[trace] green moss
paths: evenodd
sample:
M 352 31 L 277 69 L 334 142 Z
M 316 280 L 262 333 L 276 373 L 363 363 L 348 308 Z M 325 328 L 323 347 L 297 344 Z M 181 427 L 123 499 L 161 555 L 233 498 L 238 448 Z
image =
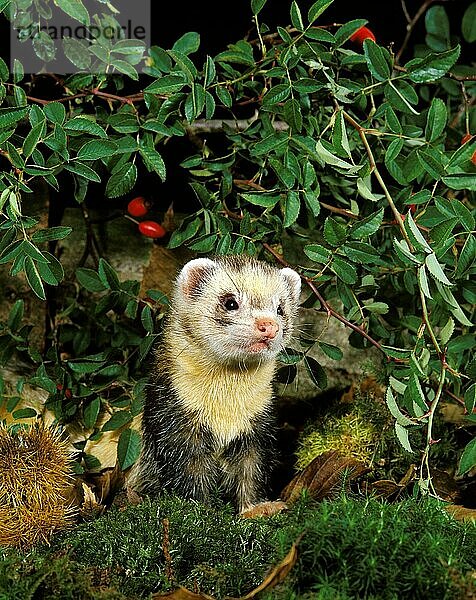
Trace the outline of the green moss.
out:
M 376 446 L 379 434 L 372 423 L 366 422 L 357 414 L 350 413 L 339 417 L 331 417 L 324 422 L 320 428 L 315 426 L 308 429 L 301 439 L 299 447 L 296 453 L 296 466 L 299 470 L 305 468 L 313 459 L 329 450 L 337 450 L 344 456 L 352 457 L 364 463 L 370 463 L 373 450 Z
M 427 499 L 419 501 L 412 499 L 396 504 L 388 504 L 372 499 L 361 501 L 343 496 L 335 501 L 324 501 L 313 510 L 309 505 L 301 504 L 290 514 L 286 529 L 277 536 L 282 542 L 279 552 L 283 556 L 290 540 L 305 532 L 299 546 L 300 557 L 295 570 L 279 591 L 268 598 L 305 598 L 312 591 L 312 598 L 322 600 L 356 598 L 392 600 L 437 598 L 441 600 L 465 598 L 469 589 L 476 591 L 475 583 L 469 572 L 476 566 L 476 527 L 472 525 L 464 526 L 453 520 L 438 502 Z
M 81 524 L 72 531 L 54 539 L 54 545 L 23 555 L 9 550 L 0 562 L 0 600 L 54 599 L 117 600 L 148 598 L 150 593 L 170 589 L 179 584 L 219 597 L 245 595 L 262 581 L 271 566 L 277 564 L 288 552 L 293 542 L 300 538 L 298 562 L 283 583 L 266 594 L 268 600 L 314 599 L 325 600 L 365 599 L 370 600 L 422 599 L 455 600 L 468 597 L 474 583 L 469 573 L 476 568 L 476 526 L 459 524 L 435 501 L 409 499 L 396 505 L 374 500 L 342 496 L 334 500 L 318 503 L 304 497 L 286 513 L 265 519 L 244 520 L 233 514 L 229 506 L 218 504 L 211 507 L 170 497 L 121 510 L 113 509 L 97 520 Z M 167 570 L 164 554 L 164 518 L 168 523 L 168 550 L 171 560 Z

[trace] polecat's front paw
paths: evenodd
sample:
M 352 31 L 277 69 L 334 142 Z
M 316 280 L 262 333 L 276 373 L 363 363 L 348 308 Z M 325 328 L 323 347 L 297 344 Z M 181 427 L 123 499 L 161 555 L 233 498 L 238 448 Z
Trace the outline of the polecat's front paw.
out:
M 288 508 L 284 502 L 278 500 L 276 501 L 264 501 L 246 508 L 240 512 L 240 516 L 244 518 L 253 518 L 267 516 L 271 516 L 280 512 Z

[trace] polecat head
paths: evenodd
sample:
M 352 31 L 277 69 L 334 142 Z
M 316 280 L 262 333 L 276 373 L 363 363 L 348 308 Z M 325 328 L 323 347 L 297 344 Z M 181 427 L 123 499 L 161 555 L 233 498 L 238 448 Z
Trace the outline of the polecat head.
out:
M 202 349 L 205 355 L 211 355 L 216 362 L 226 364 L 233 363 L 240 364 L 253 363 L 273 359 L 289 339 L 299 303 L 301 282 L 298 274 L 290 268 L 280 269 L 248 257 L 238 256 L 229 256 L 213 259 L 201 258 L 190 261 L 184 266 L 177 279 L 173 304 L 172 323 L 176 323 L 189 338 Z

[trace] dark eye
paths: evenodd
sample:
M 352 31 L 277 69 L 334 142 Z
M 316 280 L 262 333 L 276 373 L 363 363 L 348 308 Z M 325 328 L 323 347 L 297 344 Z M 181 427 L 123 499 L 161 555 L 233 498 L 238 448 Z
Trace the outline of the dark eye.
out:
M 280 316 L 284 316 L 284 312 L 282 307 L 280 304 L 277 309 L 277 315 Z
M 238 310 L 239 306 L 237 301 L 233 298 L 227 298 L 224 302 L 223 304 L 224 308 L 228 311 L 233 311 Z

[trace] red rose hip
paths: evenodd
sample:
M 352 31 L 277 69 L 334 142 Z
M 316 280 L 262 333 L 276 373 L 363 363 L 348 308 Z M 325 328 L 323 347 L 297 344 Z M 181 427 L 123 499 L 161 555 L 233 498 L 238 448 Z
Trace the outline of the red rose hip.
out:
M 371 30 L 364 26 L 360 28 L 350 36 L 350 40 L 362 46 L 365 39 L 370 39 L 374 42 L 376 42 L 375 36 Z
M 143 221 L 138 224 L 138 228 L 141 234 L 145 236 L 150 238 L 154 238 L 154 239 L 163 237 L 167 233 L 163 226 L 158 223 L 154 221 Z
M 146 215 L 149 209 L 148 205 L 143 197 L 140 196 L 133 199 L 128 203 L 127 210 L 129 214 L 135 217 L 141 217 Z

